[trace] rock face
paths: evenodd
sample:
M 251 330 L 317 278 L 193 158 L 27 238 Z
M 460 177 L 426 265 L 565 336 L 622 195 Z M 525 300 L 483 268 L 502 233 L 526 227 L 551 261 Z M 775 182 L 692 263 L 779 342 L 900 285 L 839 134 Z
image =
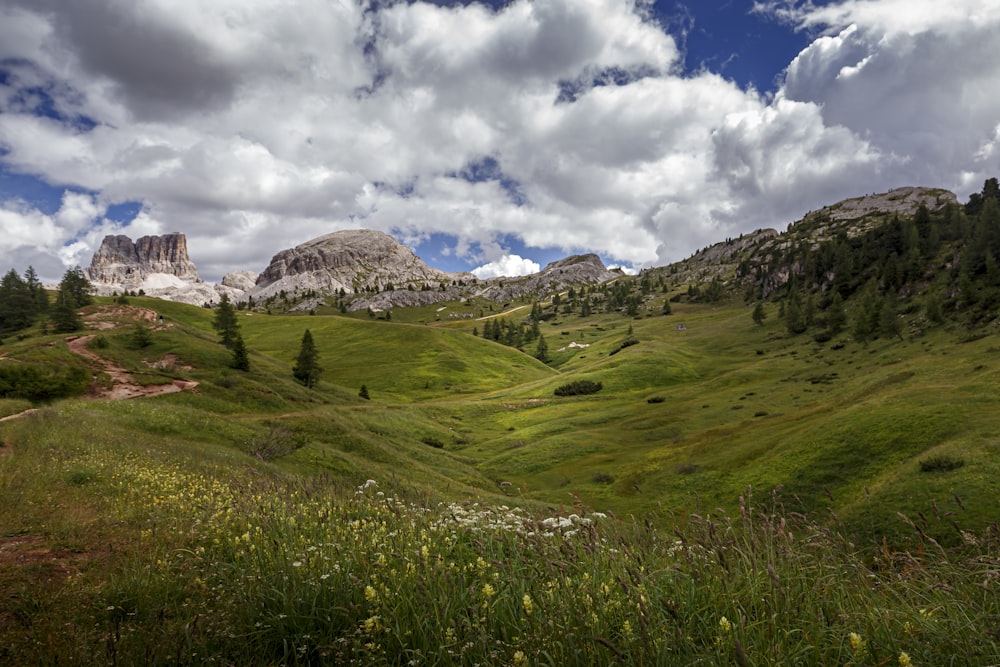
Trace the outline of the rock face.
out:
M 179 232 L 166 235 L 141 237 L 134 244 L 129 237 L 121 235 L 105 237 L 101 246 L 95 254 L 86 273 L 89 280 L 97 286 L 110 286 L 124 290 L 144 289 L 148 286 L 154 288 L 170 286 L 178 287 L 185 283 L 201 283 L 195 266 L 188 256 L 186 237 Z
M 538 273 L 516 278 L 494 278 L 486 282 L 485 287 L 478 295 L 500 302 L 535 294 L 539 296 L 551 295 L 573 287 L 604 282 L 619 277 L 621 273 L 607 269 L 596 253 L 570 256 L 553 262 L 547 265 Z
M 350 230 L 331 233 L 276 254 L 268 266 L 259 276 L 251 292 L 255 300 L 265 299 L 283 291 L 290 293 L 313 291 L 323 294 L 343 293 L 352 295 L 360 292 L 385 290 L 391 285 L 395 288 L 445 283 L 461 280 L 475 280 L 469 273 L 448 273 L 429 267 L 416 256 L 411 249 L 401 244 L 385 233 L 368 230 Z

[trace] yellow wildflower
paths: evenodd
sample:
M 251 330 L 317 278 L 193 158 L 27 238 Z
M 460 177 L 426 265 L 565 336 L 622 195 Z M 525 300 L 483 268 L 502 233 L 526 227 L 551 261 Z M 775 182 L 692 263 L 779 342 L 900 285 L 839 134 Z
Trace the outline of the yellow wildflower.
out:
M 377 601 L 378 597 L 376 590 L 371 586 L 367 585 L 364 592 L 365 598 L 369 603 L 374 603 Z
M 865 647 L 865 641 L 859 634 L 855 632 L 851 632 L 849 635 L 849 640 L 852 648 L 855 653 L 861 652 Z
M 491 584 L 487 583 L 482 586 L 482 594 L 484 598 L 489 598 L 495 595 L 495 590 Z
M 898 658 L 898 664 L 902 667 L 911 667 L 912 664 L 910 656 L 905 652 L 901 652 Z
M 519 650 L 514 653 L 513 658 L 513 664 L 516 666 L 523 665 L 527 663 L 527 656 L 521 651 Z
M 522 599 L 522 603 L 525 614 L 529 616 L 531 615 L 533 608 L 533 603 L 532 599 L 529 594 L 525 593 Z
M 719 621 L 719 626 L 721 631 L 725 633 L 731 632 L 732 628 L 731 622 L 724 616 L 722 616 Z

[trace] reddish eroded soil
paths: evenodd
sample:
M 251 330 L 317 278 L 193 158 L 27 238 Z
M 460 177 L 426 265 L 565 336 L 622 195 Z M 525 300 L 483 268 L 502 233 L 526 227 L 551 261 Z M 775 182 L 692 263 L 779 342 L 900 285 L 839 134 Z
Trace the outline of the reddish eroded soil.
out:
M 86 553 L 65 549 L 53 550 L 44 546 L 44 539 L 37 535 L 24 534 L 0 538 L 0 567 L 12 564 L 16 564 L 20 566 L 39 563 L 51 565 L 51 573 L 53 577 L 64 579 L 78 573 L 79 569 L 77 564 L 92 557 Z
M 194 381 L 175 379 L 171 384 L 157 385 L 142 385 L 136 382 L 134 378 L 127 370 L 104 358 L 89 349 L 88 344 L 95 336 L 91 334 L 66 338 L 67 345 L 71 351 L 87 359 L 96 370 L 106 373 L 111 379 L 111 387 L 104 387 L 95 382 L 92 388 L 92 393 L 95 397 L 116 400 L 120 400 L 161 395 L 193 389 L 199 385 Z M 158 318 L 157 314 L 149 309 L 127 306 L 107 306 L 91 311 L 83 317 L 88 328 L 103 330 L 117 329 L 137 321 L 157 322 Z M 177 355 L 167 355 L 157 362 L 145 362 L 152 367 L 161 369 L 170 367 L 182 370 L 190 370 L 189 366 L 177 366 Z M 150 327 L 153 332 L 174 326 L 171 324 Z

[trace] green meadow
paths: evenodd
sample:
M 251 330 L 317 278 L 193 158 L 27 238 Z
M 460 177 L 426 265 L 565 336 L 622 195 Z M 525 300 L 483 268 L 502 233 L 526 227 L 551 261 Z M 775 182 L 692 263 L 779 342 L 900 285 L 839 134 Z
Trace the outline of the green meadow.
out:
M 853 664 L 995 664 L 1000 662 L 1000 537 L 995 522 L 1000 510 L 1000 369 L 995 326 L 930 325 L 909 315 L 900 338 L 855 342 L 846 332 L 823 343 L 787 332 L 773 304 L 760 326 L 743 303 L 675 303 L 670 316 L 659 315 L 660 296 L 638 315 L 555 313 L 539 325 L 551 359 L 471 335 L 484 329 L 478 306 L 456 303 L 378 318 L 321 308 L 315 315 L 237 313 L 252 370 L 236 371 L 212 327 L 212 310 L 138 297 L 130 303 L 165 316 L 147 348 L 130 345 L 128 316 L 88 349 L 149 385 L 196 380 L 194 390 L 126 401 L 72 398 L 41 402 L 1 399 L 0 432 L 0 664 L 85 665 Z M 0 363 L 66 368 L 82 363 L 61 337 L 35 333 L 0 344 Z M 314 337 L 324 375 L 314 390 L 296 383 L 291 372 L 306 328 Z M 555 389 L 581 379 L 602 385 L 593 395 L 555 396 Z M 485 315 L 524 319 L 531 303 L 514 313 Z

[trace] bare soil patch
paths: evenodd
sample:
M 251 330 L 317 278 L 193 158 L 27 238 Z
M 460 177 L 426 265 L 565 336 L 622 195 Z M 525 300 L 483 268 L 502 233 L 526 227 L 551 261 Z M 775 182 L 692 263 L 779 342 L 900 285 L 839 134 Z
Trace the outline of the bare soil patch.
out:
M 59 549 L 54 550 L 46 546 L 44 538 L 37 535 L 23 534 L 0 538 L 0 568 L 33 566 L 42 573 L 43 578 L 51 582 L 62 583 L 70 577 L 79 574 L 82 565 L 102 555 L 94 552 Z
M 199 385 L 196 381 L 176 379 L 171 383 L 160 385 L 142 385 L 136 382 L 131 373 L 113 362 L 100 356 L 88 347 L 89 342 L 94 338 L 93 334 L 66 338 L 69 350 L 88 360 L 94 368 L 106 374 L 111 380 L 110 388 L 100 385 L 95 377 L 91 392 L 95 397 L 113 400 L 120 400 L 161 395 L 193 389 Z M 85 314 L 84 319 L 88 328 L 99 330 L 111 330 L 143 321 L 154 323 L 159 321 L 159 315 L 151 309 L 120 305 L 116 306 L 102 306 Z M 190 366 L 178 365 L 178 356 L 169 354 L 155 362 L 146 362 L 149 366 L 162 370 L 191 370 Z M 151 327 L 154 331 L 169 328 L 172 324 Z

